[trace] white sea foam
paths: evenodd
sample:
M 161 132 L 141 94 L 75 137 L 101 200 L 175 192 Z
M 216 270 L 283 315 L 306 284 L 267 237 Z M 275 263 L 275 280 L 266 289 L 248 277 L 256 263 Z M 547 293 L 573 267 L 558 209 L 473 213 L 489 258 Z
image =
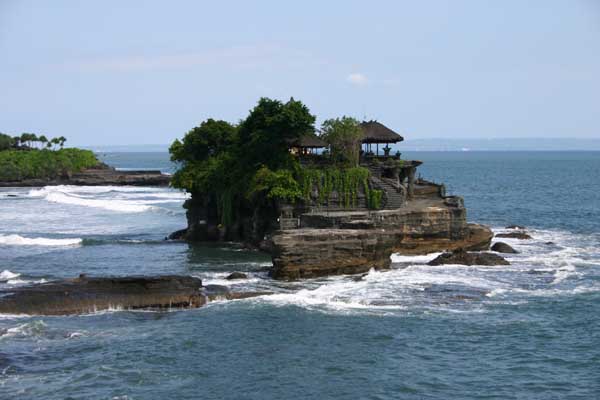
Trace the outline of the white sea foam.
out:
M 432 253 L 424 255 L 408 256 L 395 253 L 391 255 L 391 259 L 393 263 L 399 263 L 424 264 L 434 259 L 442 253 L 438 252 L 439 253 Z
M 39 189 L 29 190 L 28 197 L 42 198 L 50 202 L 55 203 L 97 208 L 119 212 L 134 213 L 145 212 L 156 208 L 152 204 L 173 203 L 177 203 L 189 198 L 189 194 L 168 189 L 119 186 L 78 186 L 61 185 L 57 186 L 49 186 Z
M 58 239 L 39 237 L 33 238 L 29 238 L 21 236 L 16 234 L 4 235 L 0 234 L 0 245 L 23 246 L 70 246 L 77 245 L 82 243 L 82 238 L 64 238 Z
M 116 200 L 91 199 L 74 196 L 59 192 L 51 192 L 45 196 L 45 199 L 50 202 L 89 207 L 105 209 L 110 211 L 127 212 L 135 213 L 140 212 L 144 212 L 152 209 L 152 206 L 147 205 L 135 204 L 126 201 Z
M 17 326 L 6 329 L 4 333 L 3 337 L 13 337 L 17 336 L 21 337 L 34 336 L 41 336 L 47 329 L 47 325 L 43 321 L 39 320 L 21 324 Z
M 5 270 L 0 273 L 0 282 L 5 281 L 7 281 L 16 278 L 22 274 L 16 273 L 14 273 L 8 270 Z

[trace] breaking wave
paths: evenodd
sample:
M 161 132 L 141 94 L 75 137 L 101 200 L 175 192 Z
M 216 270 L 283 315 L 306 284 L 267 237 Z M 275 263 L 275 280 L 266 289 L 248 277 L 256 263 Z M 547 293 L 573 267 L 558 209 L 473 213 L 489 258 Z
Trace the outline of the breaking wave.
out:
M 16 278 L 21 275 L 18 273 L 14 273 L 8 270 L 5 270 L 0 273 L 0 282 L 7 281 Z
M 80 186 L 60 185 L 58 186 L 47 186 L 43 188 L 28 191 L 27 197 L 42 198 L 49 202 L 95 208 L 118 212 L 131 213 L 138 213 L 160 209 L 156 204 L 179 203 L 190 197 L 185 193 L 169 189 L 119 186 Z
M 508 266 L 473 266 L 453 265 L 431 266 L 426 264 L 440 253 L 417 256 L 392 255 L 392 269 L 385 271 L 371 271 L 367 274 L 319 279 L 303 282 L 302 287 L 279 285 L 275 294 L 248 301 L 265 302 L 277 306 L 297 306 L 318 311 L 340 313 L 367 313 L 388 314 L 420 309 L 455 312 L 482 312 L 488 307 L 500 304 L 522 304 L 539 297 L 567 297 L 600 292 L 600 237 L 581 235 L 568 232 L 530 229 L 533 240 L 523 240 L 504 238 L 496 239 L 508 243 L 520 253 L 502 255 L 512 264 Z
M 38 237 L 34 238 L 29 238 L 21 236 L 16 234 L 4 235 L 0 234 L 0 245 L 21 246 L 69 246 L 78 245 L 82 243 L 82 238 L 63 238 L 59 239 L 51 238 Z

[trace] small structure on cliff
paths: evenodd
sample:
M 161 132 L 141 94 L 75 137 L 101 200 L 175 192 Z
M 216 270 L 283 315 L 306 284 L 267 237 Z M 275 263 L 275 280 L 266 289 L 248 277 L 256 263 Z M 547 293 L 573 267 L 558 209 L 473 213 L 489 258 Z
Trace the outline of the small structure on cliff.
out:
M 242 241 L 271 251 L 274 266 L 272 275 L 279 279 L 298 279 L 332 274 L 365 272 L 372 268 L 387 268 L 390 264 L 390 255 L 393 251 L 416 254 L 457 248 L 482 249 L 489 247 L 492 232 L 485 227 L 467 224 L 465 209 L 461 197 L 446 196 L 444 186 L 414 178 L 421 161 L 400 159 L 400 153 L 391 156 L 388 144 L 401 142 L 404 138 L 377 121 L 359 122 L 347 116 L 323 122 L 321 137 L 314 136 L 314 118 L 303 104 L 292 99 L 286 103 L 262 98 L 258 104 L 239 125 L 209 119 L 186 134 L 183 141 L 176 140 L 171 147 L 172 159 L 180 163 L 181 168 L 174 175 L 173 184 L 190 192 L 192 196 L 186 203 L 188 226 L 184 239 L 201 241 L 214 240 Z M 379 144 L 387 144 L 383 155 L 379 155 Z M 328 147 L 318 154 L 313 149 Z M 372 152 L 372 144 L 376 144 L 376 153 Z
M 375 154 L 379 156 L 379 144 L 386 144 L 386 149 L 390 149 L 388 145 L 393 143 L 397 143 L 403 141 L 403 137 L 379 122 L 374 120 L 369 121 L 364 121 L 359 125 L 363 131 L 363 137 L 361 142 L 364 146 L 364 153 L 372 153 L 372 145 L 376 144 L 376 150 Z

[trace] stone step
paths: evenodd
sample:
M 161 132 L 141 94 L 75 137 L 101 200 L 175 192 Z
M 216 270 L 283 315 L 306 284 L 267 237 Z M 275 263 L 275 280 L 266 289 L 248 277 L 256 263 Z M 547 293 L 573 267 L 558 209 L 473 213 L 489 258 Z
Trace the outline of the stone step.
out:
M 281 230 L 298 229 L 300 225 L 299 220 L 299 218 L 280 218 L 279 221 Z

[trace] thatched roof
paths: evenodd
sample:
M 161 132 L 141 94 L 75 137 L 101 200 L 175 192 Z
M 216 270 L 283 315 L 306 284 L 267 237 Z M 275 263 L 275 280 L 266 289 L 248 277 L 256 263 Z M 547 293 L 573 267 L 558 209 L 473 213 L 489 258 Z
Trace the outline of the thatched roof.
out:
M 364 134 L 362 141 L 364 143 L 396 143 L 404 140 L 403 137 L 398 134 L 377 121 L 363 121 L 360 125 L 363 130 Z
M 290 147 L 307 148 L 319 148 L 326 147 L 329 145 L 313 133 L 307 133 L 299 138 L 288 142 Z

